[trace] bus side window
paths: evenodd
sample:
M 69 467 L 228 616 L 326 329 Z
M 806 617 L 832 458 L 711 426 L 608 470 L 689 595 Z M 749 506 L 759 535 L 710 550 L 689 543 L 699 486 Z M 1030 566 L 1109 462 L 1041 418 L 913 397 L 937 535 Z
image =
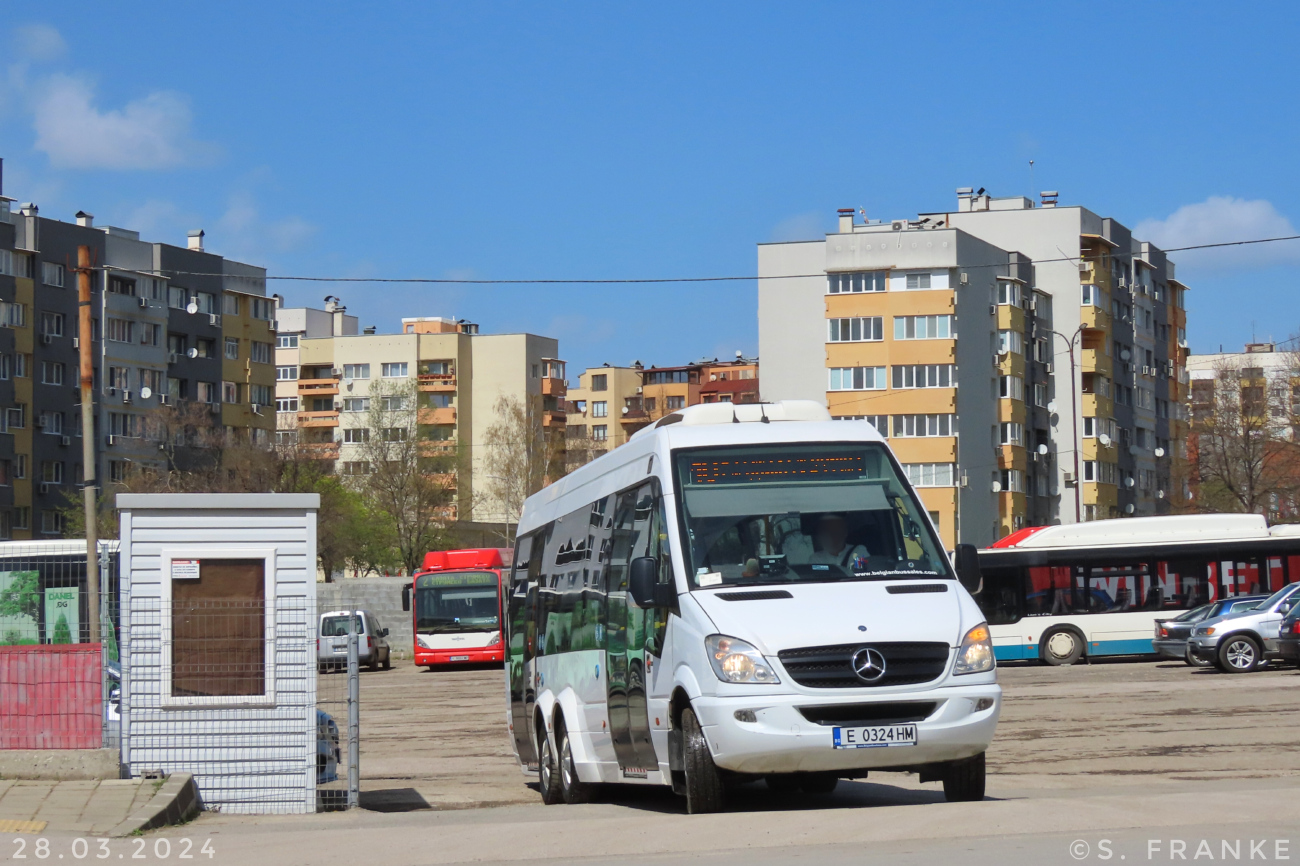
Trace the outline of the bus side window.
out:
M 988 623 L 992 625 L 1018 622 L 1024 616 L 1024 593 L 1019 568 L 991 570 L 982 568 L 983 587 L 976 599 Z

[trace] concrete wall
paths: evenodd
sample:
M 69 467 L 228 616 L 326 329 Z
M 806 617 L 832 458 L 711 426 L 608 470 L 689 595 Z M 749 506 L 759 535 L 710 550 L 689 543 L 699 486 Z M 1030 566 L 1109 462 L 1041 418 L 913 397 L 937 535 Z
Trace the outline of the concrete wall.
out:
M 395 658 L 411 658 L 414 640 L 412 614 L 401 610 L 402 588 L 410 585 L 412 579 L 403 577 L 338 578 L 332 583 L 317 583 L 317 606 L 319 611 L 358 609 L 371 611 L 383 626 L 390 630 L 389 640 Z
M 761 400 L 807 399 L 825 405 L 827 384 L 825 302 L 827 281 L 824 275 L 827 240 L 801 243 L 765 244 L 758 246 L 758 302 L 759 356 L 762 361 Z M 819 276 L 795 279 L 763 279 L 769 276 L 815 274 Z

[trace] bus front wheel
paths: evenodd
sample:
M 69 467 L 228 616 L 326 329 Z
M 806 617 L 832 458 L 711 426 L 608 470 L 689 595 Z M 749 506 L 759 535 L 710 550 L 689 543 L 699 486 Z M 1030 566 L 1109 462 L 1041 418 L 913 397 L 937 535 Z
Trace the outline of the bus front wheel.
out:
M 721 811 L 724 803 L 724 788 L 719 772 L 712 758 L 700 725 L 692 709 L 683 710 L 681 722 L 683 737 L 683 759 L 688 814 L 712 813 Z
M 1068 629 L 1060 629 L 1047 634 L 1042 638 L 1040 654 L 1042 661 L 1050 665 L 1071 665 L 1077 662 L 1084 654 L 1084 641 L 1078 633 Z
M 986 786 L 986 769 L 985 754 L 981 753 L 970 758 L 951 762 L 943 769 L 942 781 L 945 798 L 948 802 L 961 802 L 980 801 L 984 799 Z

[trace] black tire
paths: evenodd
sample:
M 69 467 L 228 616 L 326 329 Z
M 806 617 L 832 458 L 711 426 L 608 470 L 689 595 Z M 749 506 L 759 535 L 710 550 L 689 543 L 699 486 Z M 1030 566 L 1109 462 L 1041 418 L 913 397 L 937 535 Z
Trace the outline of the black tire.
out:
M 1213 664 L 1213 661 L 1205 660 L 1194 654 L 1189 647 L 1185 654 L 1184 660 L 1186 664 L 1195 668 L 1207 668 Z
M 556 733 L 559 744 L 558 765 L 562 799 L 566 804 L 579 804 L 589 802 L 593 793 L 593 785 L 578 780 L 575 763 L 573 758 L 570 738 L 567 732 L 567 727 L 560 726 Z
M 539 743 L 539 786 L 543 803 L 547 805 L 554 805 L 563 801 L 563 796 L 558 768 L 550 738 L 546 736 L 546 732 L 539 727 L 538 733 Z
M 944 769 L 942 782 L 945 797 L 948 802 L 965 802 L 980 801 L 984 799 L 986 786 L 986 769 L 985 754 L 981 753 L 973 757 L 948 763 Z
M 798 792 L 801 788 L 799 777 L 792 773 L 787 773 L 783 774 L 772 774 L 765 776 L 765 782 L 768 788 L 776 793 L 783 794 L 790 794 Z
M 391 661 L 391 649 L 385 652 L 383 663 L 383 669 L 387 671 L 392 669 Z
M 805 793 L 812 794 L 831 794 L 836 788 L 840 779 L 833 773 L 808 773 L 802 775 L 800 779 L 800 786 Z
M 1046 634 L 1041 638 L 1040 647 L 1040 656 L 1042 661 L 1049 665 L 1057 666 L 1074 664 L 1083 657 L 1085 646 L 1082 637 L 1076 632 L 1070 629 L 1057 629 Z
M 380 663 L 379 662 L 379 655 L 378 650 L 372 651 L 370 660 L 367 666 L 370 671 L 374 672 L 379 670 Z
M 1220 663 L 1220 669 L 1228 673 L 1249 673 L 1262 666 L 1262 654 L 1260 645 L 1252 636 L 1242 634 L 1229 636 L 1220 641 L 1217 655 Z
M 682 715 L 684 772 L 688 814 L 699 814 L 720 812 L 724 806 L 724 788 L 717 768 L 713 761 L 700 725 L 692 709 L 687 708 Z

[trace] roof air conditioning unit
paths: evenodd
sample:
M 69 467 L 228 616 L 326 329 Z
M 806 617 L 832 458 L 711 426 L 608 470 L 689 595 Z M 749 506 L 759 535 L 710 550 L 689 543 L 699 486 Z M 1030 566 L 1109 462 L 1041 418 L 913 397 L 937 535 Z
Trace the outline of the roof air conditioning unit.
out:
M 50 345 L 53 338 L 51 334 L 46 333 L 42 335 L 42 345 Z
M 106 443 L 108 446 L 112 446 L 115 444 L 116 438 L 114 435 L 107 435 L 106 438 Z
M 262 415 L 262 407 L 258 404 L 252 404 L 251 408 L 253 414 L 258 415 Z
M 891 223 L 891 230 L 896 231 L 903 231 L 907 229 L 908 225 L 908 220 L 893 220 Z
M 60 441 L 60 445 L 65 447 L 70 445 L 70 437 L 65 435 L 61 437 Z
M 132 399 L 132 392 L 128 390 L 124 390 L 122 393 L 123 404 L 127 404 L 131 403 Z
M 1054 371 L 1054 363 L 1050 361 L 1044 363 L 1045 370 L 1048 374 L 1052 374 Z
M 48 493 L 50 485 L 44 481 L 39 484 L 39 493 L 43 495 Z
M 46 418 L 43 416 L 39 416 L 36 418 L 35 425 L 38 428 L 44 428 L 46 425 Z
M 173 352 L 168 355 L 168 364 L 174 364 L 178 363 L 179 357 L 178 353 Z
M 141 308 L 148 308 L 148 300 L 144 297 L 140 297 L 138 300 L 138 306 Z
M 989 308 L 989 316 L 996 316 L 996 305 L 990 303 Z
M 75 349 L 79 349 L 79 337 L 72 337 L 72 347 Z
M 170 405 L 170 396 L 167 394 L 160 394 L 158 398 L 160 405 Z
M 221 316 L 218 314 L 209 314 L 209 321 L 211 325 L 215 326 L 219 326 L 221 323 Z
M 341 378 L 342 374 L 341 370 L 337 368 L 333 368 L 331 371 L 331 378 Z
M 969 285 L 969 277 L 967 272 L 960 272 L 959 283 L 962 285 Z
M 336 402 L 333 404 L 334 408 L 333 411 L 337 412 L 342 411 L 343 406 L 340 402 Z

